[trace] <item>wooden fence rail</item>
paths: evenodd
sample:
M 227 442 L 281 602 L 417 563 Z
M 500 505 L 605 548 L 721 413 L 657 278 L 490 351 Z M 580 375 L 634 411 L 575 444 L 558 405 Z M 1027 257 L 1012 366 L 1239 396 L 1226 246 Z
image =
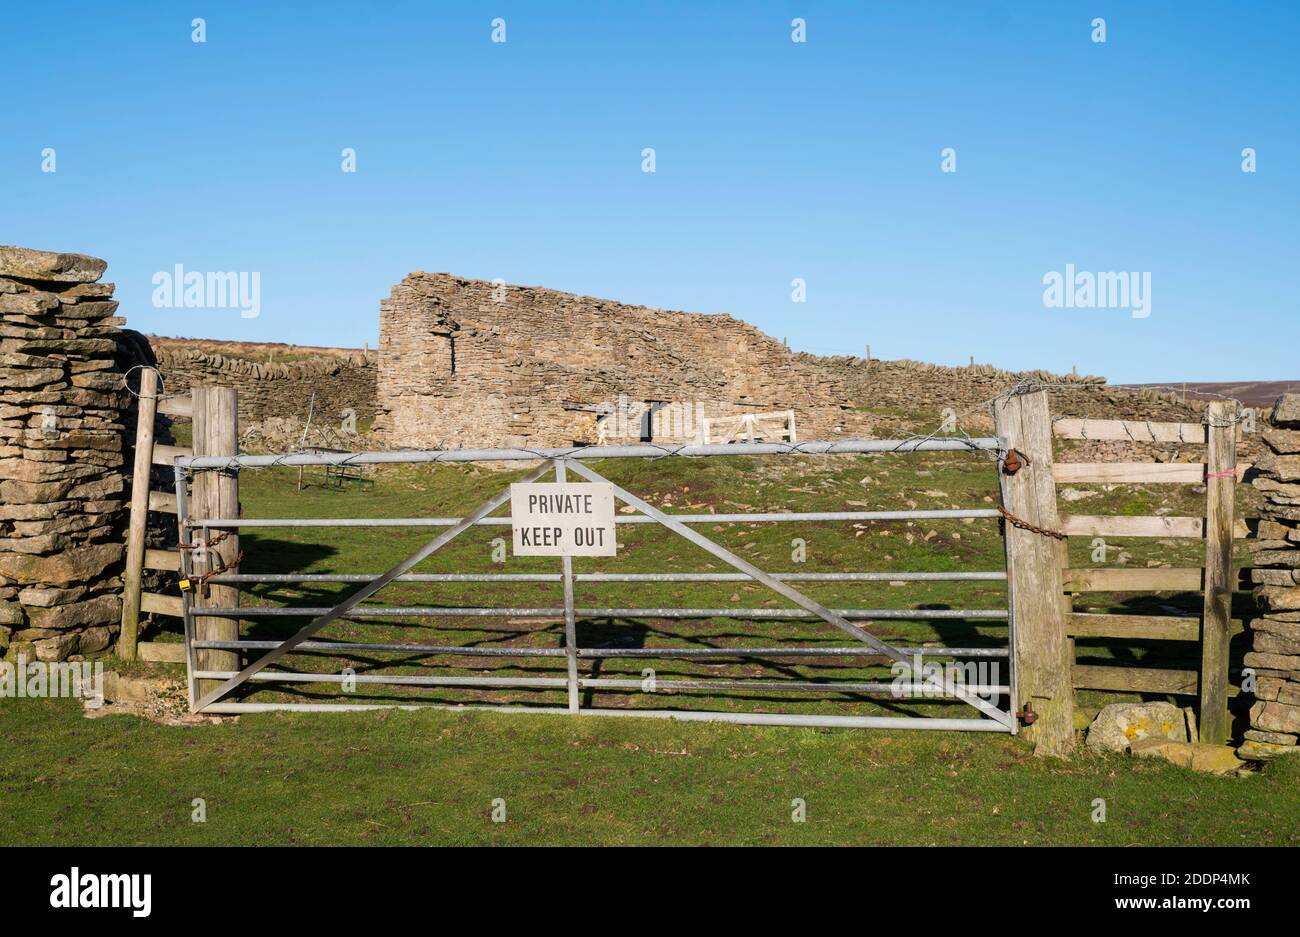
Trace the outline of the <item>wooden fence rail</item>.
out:
M 1234 489 L 1250 466 L 1236 463 L 1236 441 L 1241 432 L 1235 401 L 1216 401 L 1208 405 L 1203 424 L 1060 418 L 1053 421 L 1053 434 L 1057 439 L 1197 444 L 1206 446 L 1205 462 L 1055 463 L 1052 473 L 1056 484 L 1205 484 L 1207 505 L 1203 517 L 1061 515 L 1059 529 L 1065 535 L 1083 537 L 1194 538 L 1205 540 L 1205 567 L 1138 569 L 1104 568 L 1064 568 L 1061 575 L 1068 611 L 1066 626 L 1073 687 L 1101 690 L 1195 696 L 1199 701 L 1199 739 L 1206 742 L 1225 743 L 1229 732 L 1227 701 L 1233 691 L 1229 681 L 1228 647 L 1231 635 L 1242 630 L 1242 622 L 1230 619 L 1231 598 L 1238 580 L 1232 564 L 1232 539 L 1251 536 L 1250 524 L 1234 515 Z M 1201 656 L 1198 671 L 1133 666 L 1077 664 L 1074 659 L 1074 641 L 1079 638 L 1199 641 Z M 1073 594 L 1083 592 L 1163 592 L 1202 592 L 1203 607 L 1201 616 L 1098 614 L 1073 612 Z
M 175 457 L 193 454 L 190 448 L 156 443 L 154 437 L 157 415 L 192 417 L 193 409 L 192 396 L 159 398 L 158 372 L 151 368 L 142 368 L 138 398 L 137 421 L 125 568 L 123 578 L 122 614 L 117 654 L 126 660 L 183 661 L 183 644 L 139 642 L 139 624 L 142 613 L 180 617 L 182 604 L 178 596 L 143 592 L 142 582 L 144 570 L 176 571 L 180 568 L 179 555 L 175 548 L 165 550 L 146 547 L 149 512 L 176 514 L 177 509 L 175 493 L 151 490 L 151 466 L 173 466 Z

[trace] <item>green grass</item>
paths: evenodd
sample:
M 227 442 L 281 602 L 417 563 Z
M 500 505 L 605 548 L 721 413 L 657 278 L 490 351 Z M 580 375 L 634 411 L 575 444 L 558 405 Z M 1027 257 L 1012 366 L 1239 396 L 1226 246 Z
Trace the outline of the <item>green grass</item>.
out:
M 1067 764 L 1034 759 L 1019 740 L 1004 735 L 779 728 L 437 711 L 340 714 L 257 714 L 221 726 L 166 727 L 125 716 L 86 720 L 72 701 L 0 700 L 0 816 L 24 818 L 1 826 L 0 841 L 127 843 L 1082 843 L 1297 843 L 1300 839 L 1300 759 L 1274 764 L 1250 778 L 1208 778 L 1160 763 L 1081 752 Z M 821 510 L 990 506 L 996 491 L 992 466 L 979 456 L 937 454 L 770 461 L 747 459 L 608 461 L 596 469 L 654 504 L 676 511 Z M 770 571 L 1002 569 L 1002 543 L 994 520 L 970 523 L 721 524 L 699 529 Z M 240 495 L 246 517 L 460 516 L 520 474 L 445 465 L 383 470 L 374 490 L 327 491 L 312 483 L 298 491 L 296 470 L 244 471 Z M 434 535 L 431 529 L 246 529 L 244 572 L 381 572 Z M 580 620 L 579 644 L 616 646 L 852 643 L 824 623 L 712 620 Z M 974 716 L 961 702 L 879 700 L 835 692 L 803 695 L 588 692 L 586 706 Z M 560 647 L 560 621 L 386 618 L 339 621 L 317 637 L 337 640 Z M 563 675 L 562 660 L 294 654 L 276 667 L 317 672 Z M 809 594 L 832 607 L 1004 607 L 1005 586 L 987 583 L 807 584 Z M 786 604 L 755 585 L 732 584 L 578 585 L 579 606 L 742 605 L 760 608 Z M 722 563 L 659 527 L 622 524 L 617 559 L 575 561 L 576 571 L 722 570 Z M 656 661 L 658 678 L 888 679 L 888 670 L 831 657 L 789 663 Z M 395 584 L 368 605 L 559 605 L 558 585 Z M 496 565 L 491 541 L 508 527 L 471 530 L 418 568 L 422 571 L 556 571 L 556 560 L 509 558 Z M 898 644 L 1006 645 L 1005 623 L 924 620 L 867 626 Z M 475 691 L 364 686 L 348 700 L 510 703 L 522 707 L 563 705 L 562 690 Z M 1093 493 L 1069 505 L 1077 513 L 1113 513 L 1138 500 L 1174 514 L 1197 514 L 1198 497 L 1175 486 L 1079 486 Z M 1194 668 L 1197 647 L 1177 642 L 1079 642 L 1079 660 Z M 1111 540 L 1110 566 L 1123 549 L 1126 565 L 1199 565 L 1203 545 L 1193 540 Z M 1198 609 L 1199 595 L 1135 596 L 1096 594 L 1076 597 L 1076 608 L 1102 611 Z M 260 586 L 244 594 L 248 605 L 329 605 L 354 586 Z M 329 687 L 258 685 L 245 700 L 338 700 Z M 282 638 L 301 626 L 303 619 L 248 619 L 245 637 Z M 600 676 L 640 676 L 644 661 L 614 660 L 600 664 Z M 178 640 L 174 620 L 158 619 L 145 639 Z M 1129 697 L 1081 691 L 1081 710 Z M 1087 539 L 1071 543 L 1071 564 L 1093 565 Z M 189 822 L 194 797 L 207 800 L 208 823 Z M 509 822 L 490 822 L 492 799 L 505 798 Z M 808 823 L 790 822 L 793 798 L 807 802 Z M 792 538 L 806 540 L 807 564 L 791 562 Z M 1092 823 L 1093 799 L 1106 799 L 1108 822 Z
M 34 844 L 743 844 L 1143 844 L 1300 845 L 1300 759 L 1283 760 L 1246 779 L 1196 775 L 1160 762 L 1081 753 L 1067 764 L 1037 759 L 1011 737 L 988 734 L 912 733 L 673 724 L 657 721 L 450 713 L 262 714 L 219 726 L 169 728 L 129 717 L 84 720 L 71 700 L 0 702 L 0 816 L 0 842 Z M 193 798 L 206 801 L 206 823 L 191 822 Z M 793 799 L 806 802 L 807 823 L 791 822 Z M 507 822 L 491 822 L 492 801 L 505 800 Z M 1092 822 L 1095 798 L 1106 801 L 1106 822 Z

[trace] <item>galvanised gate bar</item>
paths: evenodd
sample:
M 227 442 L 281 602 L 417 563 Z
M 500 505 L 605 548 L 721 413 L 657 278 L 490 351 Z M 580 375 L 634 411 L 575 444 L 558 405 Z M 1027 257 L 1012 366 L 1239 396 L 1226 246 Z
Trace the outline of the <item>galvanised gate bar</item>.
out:
M 830 582 L 1006 581 L 1007 571 L 899 572 L 765 572 L 693 528 L 703 524 L 998 519 L 997 509 L 798 512 L 784 513 L 668 514 L 615 484 L 614 497 L 638 513 L 617 515 L 616 524 L 660 524 L 734 569 L 730 572 L 574 573 L 567 555 L 556 573 L 415 573 L 410 570 L 473 526 L 511 525 L 511 518 L 490 516 L 509 501 L 510 486 L 460 518 L 280 518 L 191 517 L 185 483 L 197 473 L 280 466 L 343 466 L 445 462 L 540 462 L 519 482 L 534 482 L 551 473 L 562 483 L 572 473 L 589 482 L 612 484 L 585 463 L 589 460 L 944 452 L 969 451 L 1001 455 L 1008 448 L 997 438 L 931 438 L 902 440 L 666 446 L 650 444 L 549 449 L 496 449 L 180 457 L 175 462 L 178 519 L 183 538 L 197 535 L 196 547 L 181 552 L 181 574 L 219 585 L 342 583 L 362 586 L 343 601 L 328 607 L 198 607 L 190 590 L 182 595 L 191 708 L 202 713 L 233 713 L 275 710 L 350 710 L 428 707 L 613 716 L 633 716 L 759 724 L 1017 732 L 1017 721 L 1006 701 L 1015 699 L 1014 673 L 1008 647 L 893 647 L 858 623 L 904 619 L 999 620 L 1014 628 L 1013 609 L 912 609 L 828 608 L 798 590 L 795 584 Z M 911 672 L 910 682 L 763 680 L 655 680 L 651 692 L 697 691 L 894 696 L 919 693 L 961 701 L 978 711 L 968 718 L 583 707 L 581 689 L 646 690 L 645 680 L 579 675 L 579 662 L 625 658 L 700 660 L 813 658 L 880 659 L 911 665 L 917 656 L 1006 662 L 1007 684 L 985 685 L 945 680 L 928 671 Z M 443 528 L 435 538 L 385 573 L 245 574 L 204 568 L 215 551 L 203 549 L 219 531 L 291 527 Z M 580 647 L 576 639 L 576 619 L 596 617 L 635 619 L 820 619 L 852 639 L 848 645 L 639 648 Z M 332 622 L 377 616 L 424 618 L 564 618 L 564 645 L 556 648 L 325 641 L 311 639 Z M 249 684 L 342 684 L 346 682 L 411 687 L 567 689 L 567 708 L 442 703 L 248 702 L 231 699 L 234 691 Z M 495 658 L 563 658 L 568 672 L 563 677 L 443 676 L 293 672 L 270 667 L 293 651 Z M 585 583 L 668 583 L 756 582 L 792 603 L 794 608 L 582 607 L 575 602 L 575 586 Z M 362 606 L 362 602 L 392 583 L 555 583 L 562 588 L 563 604 L 541 607 Z M 310 616 L 311 621 L 286 640 L 212 640 L 196 633 L 196 619 L 251 619 Z M 196 662 L 200 651 L 266 652 L 240 670 L 203 670 Z M 199 681 L 220 684 L 199 693 Z

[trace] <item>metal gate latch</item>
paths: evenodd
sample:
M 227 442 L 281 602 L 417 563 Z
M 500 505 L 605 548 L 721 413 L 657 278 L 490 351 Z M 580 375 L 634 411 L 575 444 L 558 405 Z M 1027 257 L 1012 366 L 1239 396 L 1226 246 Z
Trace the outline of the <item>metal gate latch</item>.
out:
M 1028 458 L 1014 448 L 1008 450 L 1005 458 L 1003 462 L 1003 472 L 1007 475 L 1014 475 L 1025 465 L 1029 462 Z

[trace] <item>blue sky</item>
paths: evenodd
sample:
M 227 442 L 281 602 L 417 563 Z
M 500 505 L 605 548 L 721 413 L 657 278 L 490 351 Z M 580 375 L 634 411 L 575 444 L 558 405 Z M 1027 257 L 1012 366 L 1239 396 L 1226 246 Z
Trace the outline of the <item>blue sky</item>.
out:
M 1300 224 L 1300 5 L 1287 3 L 1036 2 L 472 3 L 197 3 L 16 4 L 4 10 L 5 129 L 0 135 L 0 242 L 104 256 L 130 326 L 165 335 L 375 347 L 379 300 L 410 270 L 449 271 L 687 311 L 733 313 L 802 350 L 899 358 L 1097 373 L 1127 381 L 1300 379 L 1297 228 Z M 259 271 L 261 315 L 242 319 L 237 310 L 154 308 L 152 276 L 180 264 L 190 271 Z M 1150 316 L 1136 319 L 1124 308 L 1045 308 L 1043 276 L 1066 268 L 1151 273 Z M 1256 148 L 1258 172 L 1242 173 L 1242 148 Z M 357 173 L 341 172 L 342 148 L 356 149 Z M 792 18 L 806 20 L 807 42 L 790 42 Z M 492 18 L 505 18 L 507 42 L 491 43 Z M 955 148 L 957 172 L 941 173 L 942 148 Z M 193 17 L 206 19 L 206 43 L 191 42 Z M 656 173 L 642 172 L 642 148 L 656 149 Z M 807 302 L 791 302 L 792 279 L 805 279 Z M 1092 42 L 1093 18 L 1106 19 L 1106 43 Z M 57 172 L 41 172 L 44 148 L 55 148 Z

